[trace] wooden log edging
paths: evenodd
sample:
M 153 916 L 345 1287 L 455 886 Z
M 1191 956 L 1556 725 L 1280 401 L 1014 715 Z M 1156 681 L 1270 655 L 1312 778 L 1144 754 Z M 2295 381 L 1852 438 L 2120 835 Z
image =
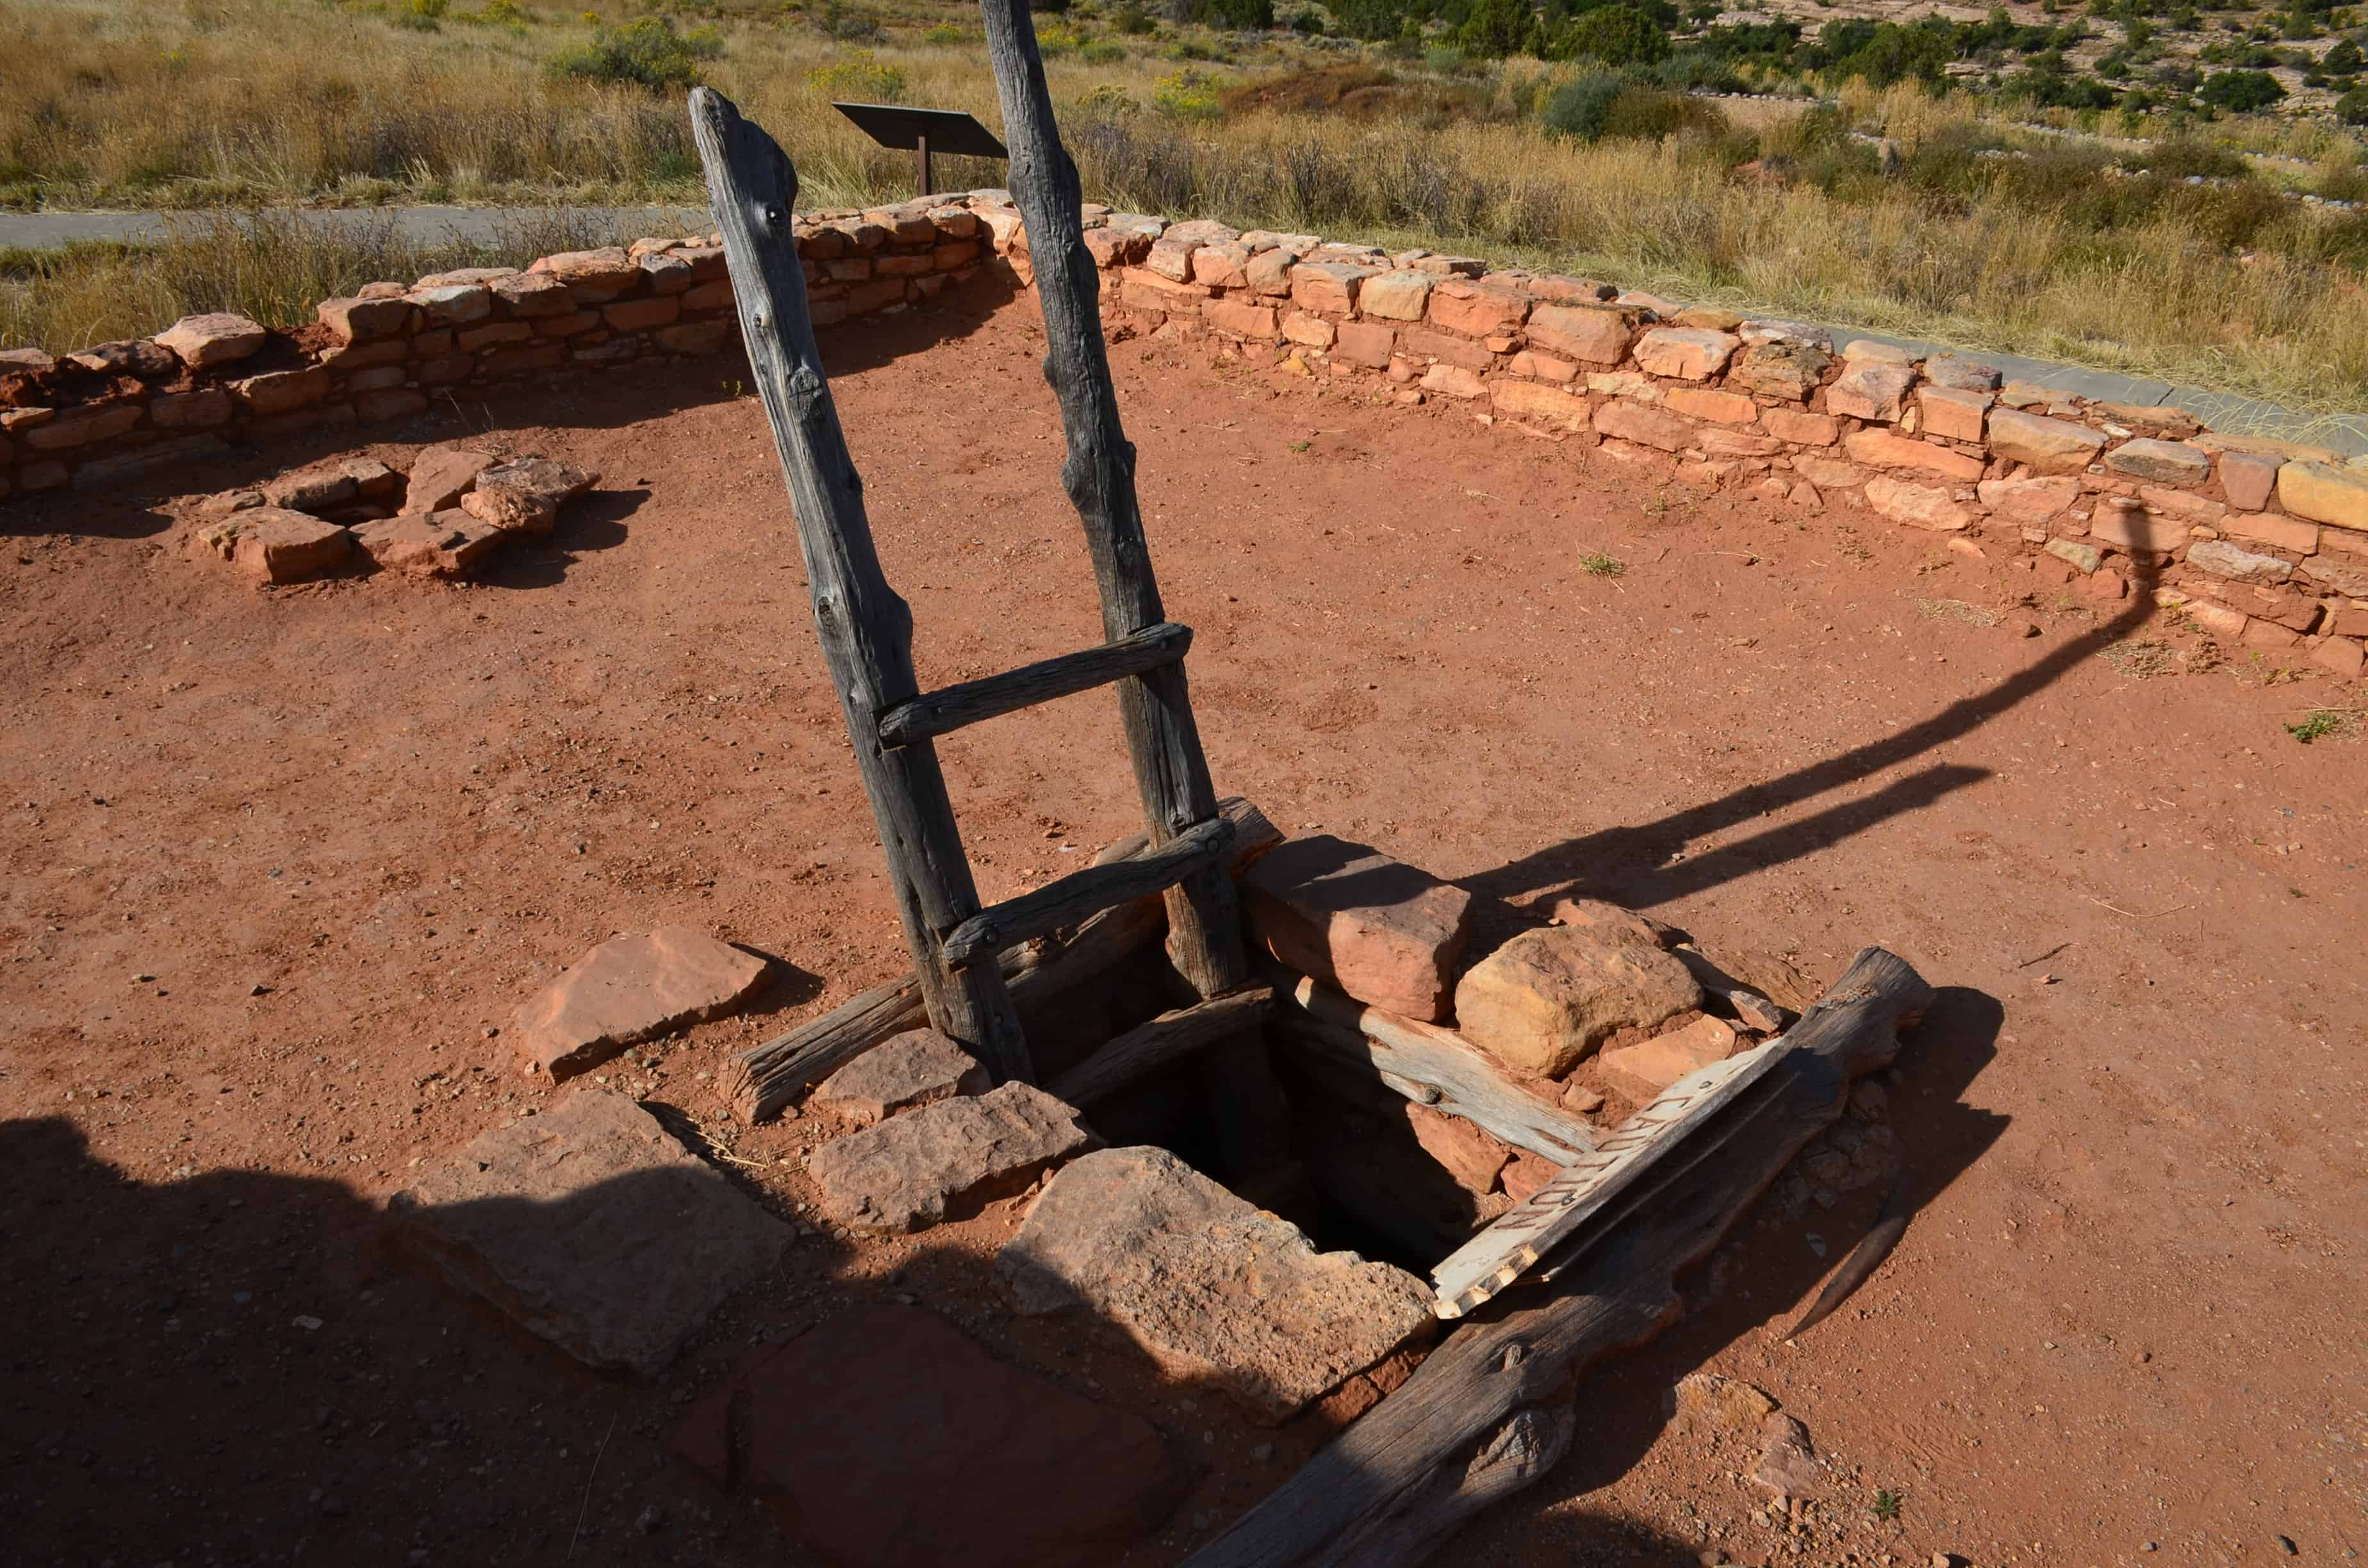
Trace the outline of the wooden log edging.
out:
M 1893 1062 L 1902 1029 L 1920 1017 L 1935 992 L 1907 963 L 1881 949 L 1866 948 L 1790 1032 L 1786 1055 L 1726 1114 L 1748 1124 L 1725 1142 L 1719 1159 L 1699 1163 L 1612 1227 L 1591 1251 L 1548 1282 L 1514 1289 L 1458 1327 L 1408 1381 L 1191 1558 L 1186 1568 L 1330 1568 L 1422 1562 L 1473 1514 L 1544 1473 L 1575 1431 L 1572 1381 L 1595 1360 L 1653 1337 L 1679 1314 L 1675 1276 L 1706 1256 L 1800 1149 L 1842 1114 L 1852 1080 Z

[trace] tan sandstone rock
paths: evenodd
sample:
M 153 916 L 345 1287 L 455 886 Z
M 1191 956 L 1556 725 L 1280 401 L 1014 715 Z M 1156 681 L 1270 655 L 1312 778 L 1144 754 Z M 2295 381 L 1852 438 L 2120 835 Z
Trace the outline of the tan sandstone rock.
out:
M 807 1169 L 817 1188 L 818 1207 L 833 1223 L 869 1233 L 905 1233 L 919 1231 L 1026 1187 L 1041 1173 L 1092 1147 L 1096 1140 L 1077 1120 L 1075 1109 L 1031 1085 L 1010 1082 L 983 1096 L 949 1098 L 896 1115 L 873 1127 L 826 1142 L 814 1152 Z
M 816 1085 L 808 1102 L 811 1108 L 826 1110 L 860 1126 L 871 1126 L 901 1112 L 954 1097 L 984 1095 L 992 1085 L 988 1071 L 960 1044 L 931 1028 L 901 1032 L 860 1055 Z
M 176 353 L 183 362 L 195 369 L 205 369 L 246 358 L 258 350 L 268 337 L 266 327 L 245 317 L 228 312 L 214 312 L 184 317 L 165 331 L 155 335 L 154 341 Z
M 666 926 L 645 936 L 621 937 L 599 945 L 520 1008 L 512 1025 L 516 1041 L 529 1068 L 561 1080 L 589 1070 L 636 1042 L 728 1013 L 764 982 L 768 960 L 686 926 Z
M 1659 949 L 1621 935 L 1579 927 L 1553 927 L 1520 934 L 1472 967 L 1458 983 L 1455 994 L 1456 1030 L 1506 1063 L 1543 1076 L 1559 1077 L 1609 1037 L 1625 1028 L 1650 1028 L 1703 1003 L 1703 991 L 1682 962 Z
M 1682 1028 L 1635 1044 L 1602 1051 L 1598 1063 L 1607 1085 L 1639 1104 L 1652 1100 L 1682 1076 L 1725 1059 L 1734 1051 L 1738 1037 L 1733 1027 L 1718 1017 L 1704 1016 Z
M 1285 964 L 1333 984 L 1360 1001 L 1426 1022 L 1443 1017 L 1452 973 L 1469 934 L 1471 894 L 1372 849 L 1326 835 L 1288 840 L 1258 860 L 1242 879 L 1243 906 L 1255 937 Z

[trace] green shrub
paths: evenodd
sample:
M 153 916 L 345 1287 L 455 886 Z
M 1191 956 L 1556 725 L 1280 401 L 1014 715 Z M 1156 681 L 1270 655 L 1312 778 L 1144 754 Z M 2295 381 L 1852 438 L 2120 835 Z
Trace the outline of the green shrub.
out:
M 2351 126 L 2368 126 L 2368 87 L 2353 87 L 2340 96 L 2335 105 L 2336 113 L 2342 123 Z
M 2233 70 L 2216 73 L 2205 79 L 2198 94 L 2203 102 L 2216 108 L 2240 113 L 2261 109 L 2286 97 L 2285 89 L 2264 70 Z
M 697 62 L 721 56 L 723 47 L 720 35 L 710 26 L 680 34 L 666 17 L 643 17 L 620 28 L 598 27 L 592 42 L 554 56 L 549 70 L 560 77 L 613 85 L 633 84 L 655 91 L 689 87 L 702 80 Z
M 1130 36 L 1145 36 L 1155 31 L 1158 23 L 1143 6 L 1129 0 L 1128 4 L 1122 5 L 1114 17 L 1114 25 L 1121 33 Z
M 1129 52 L 1123 45 L 1112 40 L 1097 39 L 1082 43 L 1077 51 L 1079 60 L 1090 63 L 1106 64 L 1125 61 Z
M 2363 54 L 2358 44 L 2349 38 L 2338 41 L 2318 62 L 2319 69 L 2330 75 L 2346 76 L 2358 74 L 2363 68 Z
M 1580 15 L 1561 35 L 1554 51 L 1563 58 L 1596 60 L 1611 66 L 1655 63 L 1668 58 L 1671 49 L 1666 31 L 1642 10 L 1623 3 L 1598 6 Z
M 1607 131 L 1616 101 L 1628 86 L 1626 80 L 1616 73 L 1600 72 L 1579 76 L 1559 87 L 1549 100 L 1541 118 L 1549 132 L 1588 142 L 1600 140 Z

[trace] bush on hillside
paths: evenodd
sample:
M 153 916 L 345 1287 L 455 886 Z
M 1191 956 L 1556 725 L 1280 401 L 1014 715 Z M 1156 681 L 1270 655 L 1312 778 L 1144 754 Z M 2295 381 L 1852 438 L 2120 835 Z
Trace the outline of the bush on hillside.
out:
M 2285 98 L 2285 90 L 2267 71 L 2234 70 L 2216 73 L 2204 80 L 2198 94 L 2203 102 L 2214 108 L 2238 113 L 2260 109 Z
M 654 91 L 685 88 L 700 83 L 700 61 L 719 58 L 724 50 L 720 34 L 711 26 L 678 33 L 669 18 L 645 16 L 621 27 L 599 26 L 591 43 L 558 54 L 550 68 L 558 76 L 610 85 L 636 85 Z
M 1540 118 L 1550 133 L 1583 141 L 1621 140 L 1657 141 L 1683 131 L 1718 134 L 1727 130 L 1725 119 L 1712 106 L 1676 92 L 1668 91 L 1620 72 L 1603 71 L 1582 75 L 1558 88 L 1545 105 Z
M 1648 65 L 1667 59 L 1671 51 L 1668 33 L 1643 11 L 1626 4 L 1602 5 L 1581 15 L 1563 31 L 1554 51 L 1560 58 L 1595 60 L 1611 66 Z
M 2351 126 L 2368 125 L 2368 87 L 2354 87 L 2340 96 L 2335 105 L 2336 113 L 2342 123 Z

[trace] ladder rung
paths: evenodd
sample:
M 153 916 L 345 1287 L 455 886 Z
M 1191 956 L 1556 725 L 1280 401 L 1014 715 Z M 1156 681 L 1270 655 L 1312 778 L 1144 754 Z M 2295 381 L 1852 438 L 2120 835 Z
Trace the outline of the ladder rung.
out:
M 898 746 L 934 737 L 984 721 L 1136 675 L 1181 659 L 1192 640 L 1190 629 L 1180 624 L 1164 621 L 1097 647 L 1024 665 L 998 675 L 958 684 L 901 702 L 881 715 L 878 731 L 884 745 Z
M 1048 1092 L 1071 1106 L 1084 1110 L 1147 1074 L 1194 1051 L 1257 1027 L 1274 1010 L 1275 999 L 1271 987 L 1261 984 L 1205 1000 L 1191 1006 L 1164 1013 L 1106 1043 L 1053 1084 Z
M 1235 824 L 1221 815 L 1194 825 L 1165 844 L 1131 858 L 1076 871 L 1044 887 L 992 906 L 959 923 L 943 937 L 942 954 L 948 967 L 958 971 L 1010 946 L 1042 937 L 1110 908 L 1158 892 L 1217 861 L 1229 849 Z

